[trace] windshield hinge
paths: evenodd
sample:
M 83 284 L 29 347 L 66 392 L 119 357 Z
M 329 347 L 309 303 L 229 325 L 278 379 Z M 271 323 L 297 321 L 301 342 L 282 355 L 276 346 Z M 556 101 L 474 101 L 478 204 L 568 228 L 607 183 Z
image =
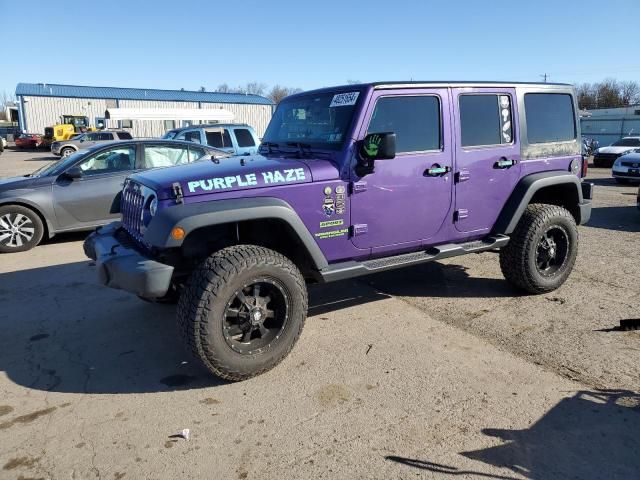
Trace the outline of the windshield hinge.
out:
M 184 197 L 182 189 L 180 183 L 176 182 L 172 184 L 172 188 L 174 196 L 175 199 L 177 203 L 182 204 L 184 203 Z

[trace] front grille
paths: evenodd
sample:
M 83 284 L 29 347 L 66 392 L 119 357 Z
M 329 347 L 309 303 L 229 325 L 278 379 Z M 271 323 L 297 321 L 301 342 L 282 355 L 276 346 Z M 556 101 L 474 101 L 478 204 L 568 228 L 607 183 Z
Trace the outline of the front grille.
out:
M 607 161 L 614 161 L 621 155 L 617 154 L 603 153 L 599 153 L 597 154 L 596 154 L 594 158 L 595 158 Z
M 122 224 L 126 231 L 138 242 L 143 243 L 142 236 L 142 215 L 144 206 L 145 198 L 142 185 L 132 180 L 127 180 L 122 191 L 121 206 Z
M 633 168 L 640 168 L 640 162 L 622 161 L 621 164 L 621 166 Z

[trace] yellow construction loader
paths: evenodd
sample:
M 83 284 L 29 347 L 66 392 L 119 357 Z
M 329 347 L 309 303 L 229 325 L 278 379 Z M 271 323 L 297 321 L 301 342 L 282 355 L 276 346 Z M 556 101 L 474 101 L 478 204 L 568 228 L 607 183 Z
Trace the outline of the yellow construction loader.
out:
M 64 115 L 60 116 L 61 122 L 50 127 L 45 128 L 45 134 L 43 138 L 43 145 L 48 146 L 55 141 L 60 141 L 67 140 L 77 134 L 96 130 L 96 128 L 89 125 L 89 120 L 87 116 L 73 115 Z

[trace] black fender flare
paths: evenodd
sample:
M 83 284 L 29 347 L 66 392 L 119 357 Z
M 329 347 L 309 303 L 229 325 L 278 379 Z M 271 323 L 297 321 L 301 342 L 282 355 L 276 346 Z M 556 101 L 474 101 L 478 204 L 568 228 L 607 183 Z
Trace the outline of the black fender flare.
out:
M 183 240 L 175 240 L 170 234 L 173 228 L 180 227 L 185 231 L 185 238 L 196 229 L 209 226 L 261 219 L 276 219 L 284 222 L 293 230 L 307 250 L 315 268 L 319 270 L 328 267 L 328 262 L 311 234 L 294 209 L 286 202 L 280 199 L 271 197 L 257 197 L 210 201 L 188 204 L 181 204 L 169 207 L 158 212 L 149 225 L 144 235 L 144 241 L 154 247 L 163 248 L 176 248 L 182 246 Z
M 591 188 L 588 188 L 589 198 L 585 200 L 583 193 L 584 188 L 582 180 L 570 172 L 558 171 L 547 171 L 527 175 L 518 182 L 495 223 L 492 233 L 510 235 L 515 229 L 519 221 L 534 195 L 543 188 L 560 185 L 572 185 L 576 190 L 578 201 L 577 207 L 580 216 L 576 223 L 583 224 L 589 221 L 591 201 Z M 591 187 L 591 183 L 585 185 Z

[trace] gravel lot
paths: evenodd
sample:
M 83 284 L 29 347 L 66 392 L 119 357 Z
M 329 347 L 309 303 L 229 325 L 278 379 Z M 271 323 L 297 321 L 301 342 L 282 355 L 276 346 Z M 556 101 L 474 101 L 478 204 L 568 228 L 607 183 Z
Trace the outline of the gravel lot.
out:
M 605 170 L 591 169 L 589 179 L 598 185 L 591 224 L 580 228 L 580 251 L 576 268 L 566 285 L 549 295 L 522 296 L 503 281 L 495 254 L 475 255 L 311 289 L 311 313 L 301 339 L 290 356 L 275 370 L 246 382 L 231 384 L 218 381 L 189 359 L 177 337 L 174 307 L 146 304 L 128 294 L 96 286 L 94 271 L 80 249 L 84 234 L 62 235 L 30 252 L 0 256 L 0 479 L 245 478 L 361 478 L 640 479 L 640 331 L 625 332 L 615 329 L 621 319 L 640 317 L 640 277 L 637 258 L 640 239 L 640 213 L 635 207 L 637 187 L 616 185 Z M 27 173 L 54 159 L 45 153 L 7 151 L 0 156 L 0 177 Z M 173 436 L 185 428 L 190 429 L 190 441 Z

